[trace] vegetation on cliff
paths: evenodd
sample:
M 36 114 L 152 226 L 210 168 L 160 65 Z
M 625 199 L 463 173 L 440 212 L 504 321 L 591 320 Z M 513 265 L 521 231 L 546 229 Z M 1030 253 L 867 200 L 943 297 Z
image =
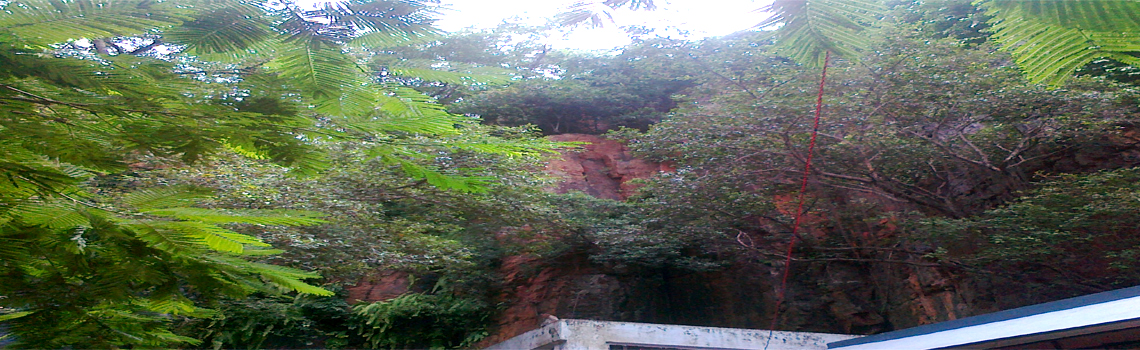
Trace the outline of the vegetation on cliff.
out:
M 1135 85 L 1137 48 L 1131 18 L 1088 15 L 1134 13 L 1134 2 L 1021 2 L 827 0 L 773 2 L 780 31 L 750 31 L 698 41 L 646 37 L 610 56 L 556 51 L 530 39 L 537 29 L 517 27 L 445 35 L 432 27 L 433 1 L 355 0 L 308 8 L 292 2 L 23 0 L 0 4 L 0 189 L 0 345 L 41 348 L 206 347 L 219 348 L 465 348 L 521 322 L 533 327 L 540 314 L 765 328 L 777 313 L 781 329 L 839 332 L 874 332 L 1140 283 L 1136 224 L 1140 151 L 1140 93 Z M 676 169 L 642 180 L 637 193 L 624 202 L 550 191 L 558 180 L 543 174 L 543 162 L 560 146 L 539 136 L 563 133 L 603 134 L 622 141 L 640 157 Z M 692 311 L 672 305 L 682 294 L 670 284 L 730 272 L 769 289 L 791 239 L 796 239 L 791 300 L 782 311 L 768 308 L 770 292 L 738 293 L 749 316 L 714 320 L 651 310 Z M 820 137 L 805 198 L 804 230 L 791 237 L 821 63 L 831 54 Z M 590 274 L 543 292 L 553 302 L 515 307 L 531 289 L 517 283 L 557 280 L 556 272 Z M 905 302 L 906 295 L 957 291 L 949 317 Z M 400 273 L 393 296 L 357 292 L 378 270 Z M 582 7 L 564 14 L 566 22 L 603 23 L 605 16 Z M 653 8 L 652 1 L 605 1 L 610 7 Z M 639 290 L 657 288 L 662 301 L 634 300 Z M 516 308 L 535 315 L 504 317 Z

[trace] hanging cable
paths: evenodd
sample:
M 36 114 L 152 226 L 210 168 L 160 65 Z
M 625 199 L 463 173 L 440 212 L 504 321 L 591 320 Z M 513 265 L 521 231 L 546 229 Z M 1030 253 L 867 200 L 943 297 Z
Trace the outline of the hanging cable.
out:
M 790 266 L 792 261 L 793 249 L 799 237 L 799 229 L 801 225 L 806 191 L 811 170 L 812 160 L 822 114 L 824 91 L 828 66 L 830 59 L 830 51 L 826 51 L 818 91 L 813 125 L 806 157 L 800 192 L 798 196 L 798 202 L 793 224 L 791 237 L 787 247 L 784 270 L 780 286 L 778 290 L 775 310 L 770 327 L 770 332 L 764 348 L 766 350 L 770 343 L 780 315 L 780 309 L 785 298 L 788 278 L 790 274 Z

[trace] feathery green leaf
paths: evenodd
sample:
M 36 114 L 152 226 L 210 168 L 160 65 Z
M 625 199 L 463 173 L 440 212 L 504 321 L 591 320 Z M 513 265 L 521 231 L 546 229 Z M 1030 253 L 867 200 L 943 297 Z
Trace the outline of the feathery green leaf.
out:
M 43 44 L 50 44 L 86 38 L 91 39 L 144 34 L 154 29 L 172 26 L 181 23 L 191 11 L 187 6 L 180 6 L 166 2 L 159 2 L 143 0 L 22 0 L 7 3 L 3 8 L 4 13 L 0 14 L 0 28 L 4 28 L 24 39 Z
M 1140 53 L 1140 1 L 1069 0 L 1064 1 L 1046 0 L 1003 1 L 989 0 L 979 0 L 977 4 L 987 9 L 987 14 L 993 16 L 995 39 L 1006 50 L 1010 52 L 1032 82 L 1058 87 L 1078 69 L 1097 59 L 1106 58 L 1122 58 L 1126 61 L 1134 61 L 1132 54 Z
M 777 25 L 782 26 L 775 31 L 776 47 L 779 52 L 799 63 L 814 66 L 821 66 L 826 53 L 830 52 L 834 56 L 852 57 L 870 45 L 870 39 L 864 33 L 885 9 L 879 0 L 776 0 L 771 4 L 761 9 L 774 14 L 757 26 L 762 28 Z

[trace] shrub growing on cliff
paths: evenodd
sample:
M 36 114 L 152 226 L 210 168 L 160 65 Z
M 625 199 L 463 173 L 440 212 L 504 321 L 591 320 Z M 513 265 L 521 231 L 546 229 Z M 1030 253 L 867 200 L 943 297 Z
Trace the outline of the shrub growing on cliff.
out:
M 290 1 L 182 1 L 24 0 L 0 2 L 0 195 L 0 318 L 22 346 L 99 348 L 104 347 L 165 346 L 194 340 L 172 334 L 168 329 L 172 315 L 204 317 L 211 314 L 195 304 L 224 295 L 232 297 L 279 290 L 321 294 L 328 292 L 300 281 L 318 275 L 250 260 L 277 253 L 257 238 L 232 231 L 220 225 L 305 225 L 319 222 L 304 212 L 205 209 L 195 205 L 202 192 L 169 187 L 123 194 L 92 186 L 96 177 L 130 171 L 130 165 L 142 159 L 168 166 L 195 165 L 207 156 L 227 151 L 289 167 L 296 173 L 313 174 L 322 169 L 326 156 L 315 144 L 335 140 L 354 140 L 407 177 L 456 191 L 481 192 L 484 180 L 441 173 L 440 167 L 425 161 L 439 155 L 410 145 L 430 144 L 455 151 L 516 156 L 535 153 L 546 147 L 519 139 L 511 141 L 474 131 L 475 121 L 444 112 L 432 99 L 413 90 L 380 80 L 361 60 L 381 47 L 433 34 L 428 2 L 391 0 L 341 2 L 307 10 Z M 424 70 L 401 70 L 397 76 L 423 79 Z
M 353 306 L 353 311 L 360 323 L 357 327 L 371 348 L 392 349 L 437 349 L 469 347 L 488 335 L 486 324 L 491 315 L 491 310 L 487 304 L 479 300 L 447 294 L 424 294 L 414 293 L 405 295 L 386 301 Z
M 1060 292 L 1073 294 L 1095 292 L 1140 284 L 1140 229 L 1135 222 L 1140 212 L 1140 167 L 1087 174 L 1066 174 L 1049 177 L 1034 189 L 1010 204 L 987 211 L 975 217 L 956 220 L 930 219 L 921 228 L 947 247 L 950 255 L 1010 275 L 1021 282 L 1056 291 L 1060 285 L 1065 288 Z
M 599 134 L 622 126 L 645 130 L 677 105 L 671 97 L 694 84 L 689 60 L 677 60 L 675 46 L 683 46 L 683 42 L 661 39 L 631 46 L 616 57 L 560 54 L 553 53 L 545 57 L 547 68 L 540 74 L 505 87 L 493 88 L 472 94 L 456 104 L 449 106 L 449 111 L 480 116 L 485 123 L 512 126 L 534 124 L 546 134 L 578 133 Z
M 364 341 L 352 332 L 351 313 L 343 295 L 317 297 L 307 296 L 293 297 L 261 294 L 242 299 L 226 299 L 219 302 L 216 309 L 220 312 L 207 318 L 186 320 L 175 329 L 177 333 L 201 340 L 203 348 L 224 349 L 294 349 L 317 348 L 332 349 L 361 347 Z

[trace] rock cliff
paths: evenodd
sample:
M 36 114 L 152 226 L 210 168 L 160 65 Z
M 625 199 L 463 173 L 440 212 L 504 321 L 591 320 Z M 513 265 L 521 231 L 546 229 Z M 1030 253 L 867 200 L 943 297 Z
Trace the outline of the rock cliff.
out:
M 659 172 L 674 170 L 666 164 L 655 163 L 635 158 L 631 154 L 629 149 L 618 141 L 606 139 L 596 135 L 580 134 L 562 134 L 547 137 L 552 141 L 565 142 L 581 142 L 581 148 L 563 151 L 561 157 L 550 161 L 546 168 L 548 173 L 562 179 L 557 187 L 550 189 L 557 193 L 566 193 L 570 191 L 580 191 L 598 198 L 624 200 L 634 193 L 637 187 L 631 180 L 647 178 Z
M 793 264 L 785 303 L 778 314 L 775 309 L 776 290 L 783 270 L 782 262 L 747 261 L 715 271 L 695 272 L 664 268 L 632 270 L 614 268 L 592 262 L 586 252 L 571 251 L 552 259 L 519 254 L 502 258 L 497 271 L 503 283 L 497 298 L 503 310 L 494 321 L 496 328 L 480 345 L 494 344 L 537 327 L 549 316 L 571 318 L 745 328 L 768 329 L 777 315 L 778 329 L 836 333 L 869 334 L 945 321 L 1071 296 L 1067 295 L 1035 295 L 1036 300 L 1018 300 L 1019 286 L 972 279 L 967 272 L 952 266 L 939 266 L 918 258 L 870 264 L 858 261 Z M 637 190 L 634 180 L 673 170 L 670 166 L 634 158 L 622 143 L 593 135 L 565 134 L 550 136 L 554 141 L 583 143 L 579 149 L 563 151 L 561 158 L 550 161 L 545 170 L 563 180 L 548 190 L 559 193 L 580 191 L 599 198 L 625 200 Z M 1036 168 L 1044 172 L 1076 172 L 1132 166 L 1140 162 L 1140 132 L 1126 132 L 1102 144 L 1083 145 L 1041 160 Z M 374 275 L 371 280 L 349 289 L 352 298 L 371 301 L 388 299 L 409 290 L 407 277 L 396 273 Z M 877 231 L 861 233 L 873 239 L 895 237 L 895 228 L 889 220 L 879 223 Z M 830 234 L 809 215 L 805 219 L 807 235 L 820 239 Z M 793 195 L 772 197 L 780 211 L 791 210 Z M 851 193 L 863 200 L 877 200 L 864 194 Z
M 769 328 L 775 315 L 775 297 L 782 266 L 757 263 L 742 263 L 717 271 L 699 272 L 665 269 L 629 271 L 617 271 L 590 261 L 583 252 L 572 252 L 556 259 L 544 259 L 523 255 L 504 258 L 499 270 L 505 286 L 499 297 L 505 308 L 496 321 L 497 330 L 481 344 L 493 344 L 538 327 L 547 315 L 569 318 L 746 328 Z M 788 289 L 788 300 L 779 314 L 778 329 L 866 334 L 943 321 L 995 310 L 993 305 L 977 302 L 979 298 L 956 273 L 943 269 L 901 264 L 885 270 L 869 271 L 865 264 L 835 263 L 818 266 L 793 266 L 793 276 Z M 561 158 L 548 163 L 547 172 L 563 180 L 551 190 L 560 193 L 579 191 L 601 198 L 623 200 L 633 194 L 637 186 L 630 181 L 673 170 L 670 166 L 634 158 L 623 144 L 594 135 L 564 134 L 551 136 L 552 140 L 566 142 L 587 142 L 578 150 L 564 151 Z M 788 198 L 774 198 L 777 203 Z

